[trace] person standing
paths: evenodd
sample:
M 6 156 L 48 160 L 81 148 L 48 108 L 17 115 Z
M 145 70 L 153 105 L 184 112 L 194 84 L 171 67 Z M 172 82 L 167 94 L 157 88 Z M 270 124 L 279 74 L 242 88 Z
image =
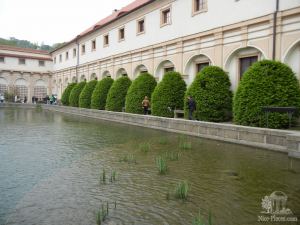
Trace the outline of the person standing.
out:
M 27 98 L 28 97 L 24 96 L 24 103 L 27 103 Z
M 194 99 L 193 100 L 192 96 L 188 96 L 188 104 L 189 116 L 189 120 L 193 120 L 193 113 L 196 109 L 196 103 Z
M 149 112 L 150 102 L 148 98 L 148 96 L 145 96 L 143 101 L 142 102 L 142 106 L 144 110 L 144 115 L 148 115 Z

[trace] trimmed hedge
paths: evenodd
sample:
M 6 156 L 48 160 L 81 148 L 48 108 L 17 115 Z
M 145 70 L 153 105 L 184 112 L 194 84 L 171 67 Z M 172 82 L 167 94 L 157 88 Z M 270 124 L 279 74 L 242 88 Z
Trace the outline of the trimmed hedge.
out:
M 76 85 L 78 83 L 70 83 L 64 91 L 62 95 L 61 101 L 64 106 L 68 106 L 69 104 L 69 97 L 72 90 Z
M 112 111 L 121 112 L 123 107 L 125 106 L 125 100 L 128 89 L 129 88 L 131 84 L 131 81 L 127 76 L 123 76 L 116 80 L 112 85 L 110 89 L 107 97 L 105 109 L 109 111 Z
M 109 90 L 111 87 L 114 81 L 112 78 L 108 77 L 107 77 L 99 81 L 94 90 L 92 95 L 91 102 L 91 108 L 94 109 L 104 110 L 105 109 L 106 101 Z
M 160 116 L 165 117 L 174 117 L 174 109 L 184 109 L 184 97 L 186 89 L 186 84 L 182 78 L 181 74 L 177 72 L 169 72 L 164 75 L 162 80 L 156 87 L 152 95 L 152 102 L 151 111 L 152 115 Z
M 126 112 L 131 113 L 139 114 L 143 114 L 142 102 L 145 96 L 149 96 L 149 101 L 151 101 L 151 96 L 157 84 L 157 83 L 154 77 L 148 73 L 143 73 L 138 76 L 138 78 L 134 80 L 127 93 L 126 100 L 125 104 Z
M 82 91 L 86 84 L 86 81 L 83 81 L 79 83 L 75 85 L 75 86 L 72 90 L 69 97 L 69 102 L 70 106 L 74 107 L 78 107 L 79 105 L 79 97 Z
M 82 108 L 90 108 L 91 102 L 91 98 L 96 85 L 97 85 L 98 81 L 96 80 L 92 80 L 86 84 L 79 97 L 79 107 Z
M 185 116 L 188 117 L 187 97 L 192 96 L 196 102 L 196 109 L 194 113 L 194 118 L 198 120 L 216 122 L 220 122 L 229 121 L 232 117 L 232 91 L 230 90 L 231 84 L 229 78 L 227 74 L 224 70 L 219 67 L 215 66 L 208 66 L 203 69 L 200 73 L 198 73 L 194 81 L 188 89 L 186 93 L 185 100 Z
M 280 62 L 267 60 L 263 60 L 252 65 L 244 74 L 234 98 L 234 122 L 242 125 L 266 127 L 266 117 L 262 112 L 261 107 L 266 106 L 276 106 L 283 107 L 292 106 L 300 108 L 300 90 L 298 81 L 292 70 L 286 65 Z M 287 113 L 270 113 L 268 121 L 269 121 L 269 128 L 287 128 L 289 124 Z M 294 121 L 295 123 L 295 118 L 299 116 L 299 112 L 293 115 Z

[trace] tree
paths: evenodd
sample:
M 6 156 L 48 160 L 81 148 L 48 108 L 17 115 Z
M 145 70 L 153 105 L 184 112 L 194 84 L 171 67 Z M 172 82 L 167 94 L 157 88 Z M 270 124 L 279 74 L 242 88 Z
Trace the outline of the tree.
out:
M 69 102 L 70 106 L 74 107 L 78 107 L 79 105 L 79 97 L 82 91 L 86 84 L 86 81 L 83 81 L 79 83 L 75 85 L 75 86 L 72 90 L 69 97 Z
M 127 93 L 125 106 L 126 110 L 126 112 L 130 113 L 143 114 L 143 110 L 141 104 L 145 96 L 149 96 L 149 101 L 151 101 L 151 96 L 153 91 L 157 84 L 157 83 L 154 77 L 148 73 L 143 73 L 138 76 L 138 78 L 134 80 Z
M 63 105 L 68 106 L 69 104 L 69 97 L 72 90 L 76 85 L 76 83 L 70 83 L 64 91 L 62 95 L 61 101 Z
M 196 110 L 194 113 L 195 118 L 198 120 L 216 122 L 221 122 L 230 120 L 232 117 L 232 93 L 230 89 L 231 85 L 229 78 L 226 72 L 219 67 L 215 66 L 208 66 L 203 69 L 200 73 L 198 73 L 194 81 L 188 89 L 186 93 L 186 100 L 188 96 L 192 96 L 196 102 Z M 187 117 L 188 114 L 187 101 L 185 101 L 185 116 Z
M 164 75 L 163 80 L 157 85 L 152 95 L 152 102 L 151 111 L 153 115 L 165 117 L 174 117 L 174 109 L 183 109 L 184 105 L 184 96 L 186 89 L 186 85 L 180 73 L 174 72 L 169 72 Z
M 263 60 L 254 64 L 245 72 L 237 90 L 234 100 L 234 122 L 242 125 L 266 127 L 267 122 L 265 117 L 262 113 L 262 106 L 272 106 L 283 107 L 292 106 L 300 108 L 300 90 L 298 81 L 292 70 L 286 65 L 280 62 L 267 60 Z M 268 117 L 268 126 L 271 128 L 286 128 L 289 124 L 289 120 L 286 113 L 271 113 Z M 300 113 L 294 113 L 294 118 L 298 117 Z
M 108 94 L 106 104 L 105 110 L 112 111 L 121 112 L 123 108 L 125 105 L 125 100 L 128 89 L 131 84 L 131 80 L 126 76 L 123 76 L 115 81 L 111 87 Z
M 91 104 L 91 108 L 94 109 L 104 110 L 105 109 L 106 101 L 109 90 L 111 87 L 114 81 L 112 78 L 108 77 L 107 77 L 99 81 L 94 90 L 92 95 Z
M 92 80 L 86 84 L 79 97 L 79 107 L 82 108 L 90 108 L 91 103 L 91 99 L 94 89 L 98 82 L 97 80 Z

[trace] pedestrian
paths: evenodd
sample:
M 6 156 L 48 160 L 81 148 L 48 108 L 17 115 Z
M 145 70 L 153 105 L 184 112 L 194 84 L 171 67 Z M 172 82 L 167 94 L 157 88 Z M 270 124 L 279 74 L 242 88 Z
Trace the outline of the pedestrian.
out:
M 52 94 L 50 97 L 50 104 L 52 105 L 54 100 L 54 96 Z
M 193 100 L 192 96 L 188 96 L 188 102 L 187 102 L 189 113 L 189 120 L 193 120 L 193 113 L 196 109 L 196 103 L 194 99 Z
M 0 97 L 0 103 L 4 103 L 5 96 L 4 98 L 4 96 L 1 92 Z
M 14 100 L 15 103 L 17 103 L 18 99 L 18 97 L 19 96 L 15 95 Z
M 150 102 L 148 98 L 148 96 L 145 96 L 143 101 L 142 102 L 142 106 L 144 110 L 144 115 L 148 115 L 149 112 Z
M 24 96 L 24 103 L 27 103 L 27 98 L 28 97 Z

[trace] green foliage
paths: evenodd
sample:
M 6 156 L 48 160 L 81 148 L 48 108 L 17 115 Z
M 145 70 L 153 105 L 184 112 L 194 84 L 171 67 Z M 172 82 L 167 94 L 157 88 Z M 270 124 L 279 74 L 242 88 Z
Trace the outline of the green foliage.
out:
M 182 182 L 178 183 L 175 189 L 175 196 L 176 198 L 186 200 L 188 196 L 189 186 L 187 182 L 185 181 L 180 181 Z
M 206 121 L 217 122 L 229 121 L 232 117 L 232 91 L 230 90 L 231 84 L 228 76 L 226 72 L 222 69 L 216 66 L 208 66 L 203 69 L 196 77 L 194 81 L 188 89 L 186 93 L 185 99 L 185 117 L 188 117 L 188 112 L 187 97 L 192 96 L 196 102 L 196 109 L 194 112 L 194 118 L 198 120 Z
M 127 76 L 123 76 L 116 80 L 111 87 L 108 93 L 105 109 L 109 111 L 112 111 L 121 112 L 123 107 L 125 106 L 125 100 L 128 89 L 130 86 L 131 85 L 131 81 Z
M 139 148 L 142 152 L 147 153 L 149 152 L 150 148 L 151 148 L 150 143 L 146 142 L 148 143 L 141 143 L 139 144 Z
M 266 127 L 266 118 L 262 112 L 261 107 L 266 106 L 270 106 L 285 107 L 292 106 L 300 108 L 300 90 L 298 81 L 292 70 L 286 65 L 280 62 L 267 60 L 263 60 L 252 65 L 244 74 L 234 98 L 234 122 L 242 125 Z M 269 118 L 269 128 L 287 128 L 289 123 L 287 113 L 270 113 Z M 297 113 L 292 116 L 296 118 L 300 115 Z
M 174 117 L 174 109 L 183 109 L 184 105 L 184 96 L 186 89 L 186 84 L 182 78 L 180 73 L 174 72 L 169 72 L 164 75 L 163 79 L 156 87 L 152 95 L 152 103 L 151 110 L 153 115 L 165 117 Z
M 205 225 L 206 223 L 205 224 L 204 220 L 201 215 L 200 210 L 198 216 L 196 216 L 193 220 L 192 225 Z M 212 222 L 212 216 L 211 212 L 209 212 L 208 221 L 207 225 L 210 225 L 214 224 Z
M 138 76 L 138 78 L 134 80 L 127 93 L 125 106 L 126 110 L 126 112 L 131 113 L 139 114 L 143 114 L 142 102 L 145 96 L 148 96 L 150 102 L 151 100 L 151 96 L 153 91 L 157 84 L 157 83 L 154 77 L 148 73 L 143 73 Z
M 160 156 L 159 155 L 156 159 L 156 164 L 160 175 L 161 174 L 166 174 L 167 170 L 168 170 L 167 163 L 164 157 Z
M 68 106 L 69 104 L 69 97 L 72 90 L 76 85 L 76 83 L 70 83 L 64 91 L 62 95 L 61 101 L 63 105 Z
M 83 81 L 79 83 L 75 85 L 75 86 L 72 90 L 69 97 L 69 105 L 73 107 L 78 107 L 79 105 L 79 97 L 86 84 L 86 83 L 87 82 Z
M 86 84 L 79 97 L 79 107 L 82 108 L 90 108 L 91 102 L 91 98 L 96 85 L 97 85 L 98 81 L 96 80 L 92 80 Z
M 94 90 L 92 95 L 91 102 L 91 108 L 94 109 L 104 110 L 105 109 L 106 101 L 109 90 L 111 87 L 114 81 L 112 78 L 108 77 L 107 77 L 99 81 Z

